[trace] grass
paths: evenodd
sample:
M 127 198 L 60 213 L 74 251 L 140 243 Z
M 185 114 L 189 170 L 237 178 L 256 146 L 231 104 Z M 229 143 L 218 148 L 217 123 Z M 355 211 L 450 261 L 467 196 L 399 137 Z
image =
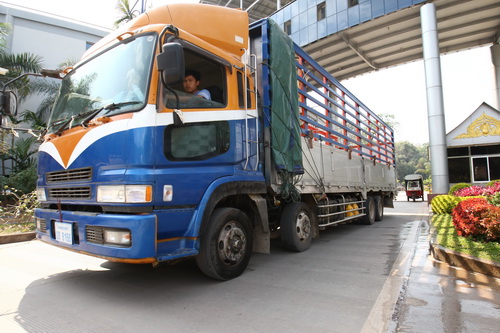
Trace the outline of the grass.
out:
M 18 223 L 5 223 L 0 221 L 0 235 L 19 233 L 31 232 L 35 231 L 36 227 L 34 222 Z
M 432 224 L 436 231 L 437 236 L 436 239 L 437 244 L 449 249 L 479 258 L 493 261 L 500 262 L 500 243 L 496 242 L 492 242 L 484 243 L 475 241 L 470 238 L 462 237 L 458 235 L 452 222 L 452 216 L 448 214 L 439 214 L 432 217 Z

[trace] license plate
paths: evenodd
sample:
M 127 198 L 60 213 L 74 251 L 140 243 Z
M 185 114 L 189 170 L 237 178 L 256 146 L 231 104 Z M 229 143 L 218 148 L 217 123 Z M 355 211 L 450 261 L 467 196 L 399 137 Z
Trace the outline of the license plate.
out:
M 56 222 L 55 223 L 55 234 L 56 240 L 65 243 L 69 244 L 73 244 L 73 227 L 72 223 Z

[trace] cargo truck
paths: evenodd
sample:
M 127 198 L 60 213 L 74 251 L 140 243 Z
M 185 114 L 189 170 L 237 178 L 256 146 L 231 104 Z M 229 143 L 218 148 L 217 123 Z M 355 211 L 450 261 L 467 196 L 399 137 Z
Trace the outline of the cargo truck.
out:
M 272 20 L 264 19 L 249 25 L 247 12 L 222 7 L 196 4 L 175 4 L 153 9 L 103 39 L 87 51 L 79 63 L 60 72 L 61 87 L 50 118 L 47 134 L 39 149 L 37 193 L 42 206 L 36 210 L 37 237 L 43 241 L 66 249 L 116 262 L 154 264 L 194 257 L 201 271 L 210 277 L 221 280 L 233 279 L 243 273 L 253 252 L 269 253 L 271 238 L 280 237 L 284 248 L 293 251 L 306 251 L 321 229 L 356 220 L 368 225 L 383 218 L 384 207 L 391 207 L 396 191 L 393 130 L 295 44 Z M 187 70 L 199 72 L 198 88 L 210 91 L 209 99 L 187 93 L 182 85 Z

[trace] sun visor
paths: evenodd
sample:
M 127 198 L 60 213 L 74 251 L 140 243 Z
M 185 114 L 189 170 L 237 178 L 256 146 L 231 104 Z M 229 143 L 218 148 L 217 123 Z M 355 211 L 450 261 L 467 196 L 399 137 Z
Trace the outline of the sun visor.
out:
M 171 23 L 176 27 L 189 33 L 215 46 L 239 57 L 243 55 L 243 49 L 248 47 L 248 29 L 249 25 L 248 16 L 246 12 L 236 9 L 232 9 L 219 6 L 194 4 L 172 4 L 165 6 L 156 8 L 148 12 L 149 24 L 166 23 Z

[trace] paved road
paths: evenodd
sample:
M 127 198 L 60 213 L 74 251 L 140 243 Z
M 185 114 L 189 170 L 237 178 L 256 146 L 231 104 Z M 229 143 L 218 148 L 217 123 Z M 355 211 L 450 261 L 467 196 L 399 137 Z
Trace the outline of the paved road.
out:
M 371 226 L 357 225 L 342 225 L 322 232 L 307 252 L 292 253 L 282 250 L 277 242 L 273 243 L 271 255 L 255 254 L 244 274 L 238 278 L 227 282 L 220 282 L 208 279 L 198 271 L 193 260 L 154 268 L 150 266 L 117 264 L 55 248 L 37 241 L 0 245 L 0 332 L 10 332 L 183 332 L 382 332 L 392 324 L 394 306 L 406 281 L 421 228 L 427 218 L 427 204 L 420 202 L 405 202 L 396 202 L 396 209 L 387 209 L 384 220 Z

